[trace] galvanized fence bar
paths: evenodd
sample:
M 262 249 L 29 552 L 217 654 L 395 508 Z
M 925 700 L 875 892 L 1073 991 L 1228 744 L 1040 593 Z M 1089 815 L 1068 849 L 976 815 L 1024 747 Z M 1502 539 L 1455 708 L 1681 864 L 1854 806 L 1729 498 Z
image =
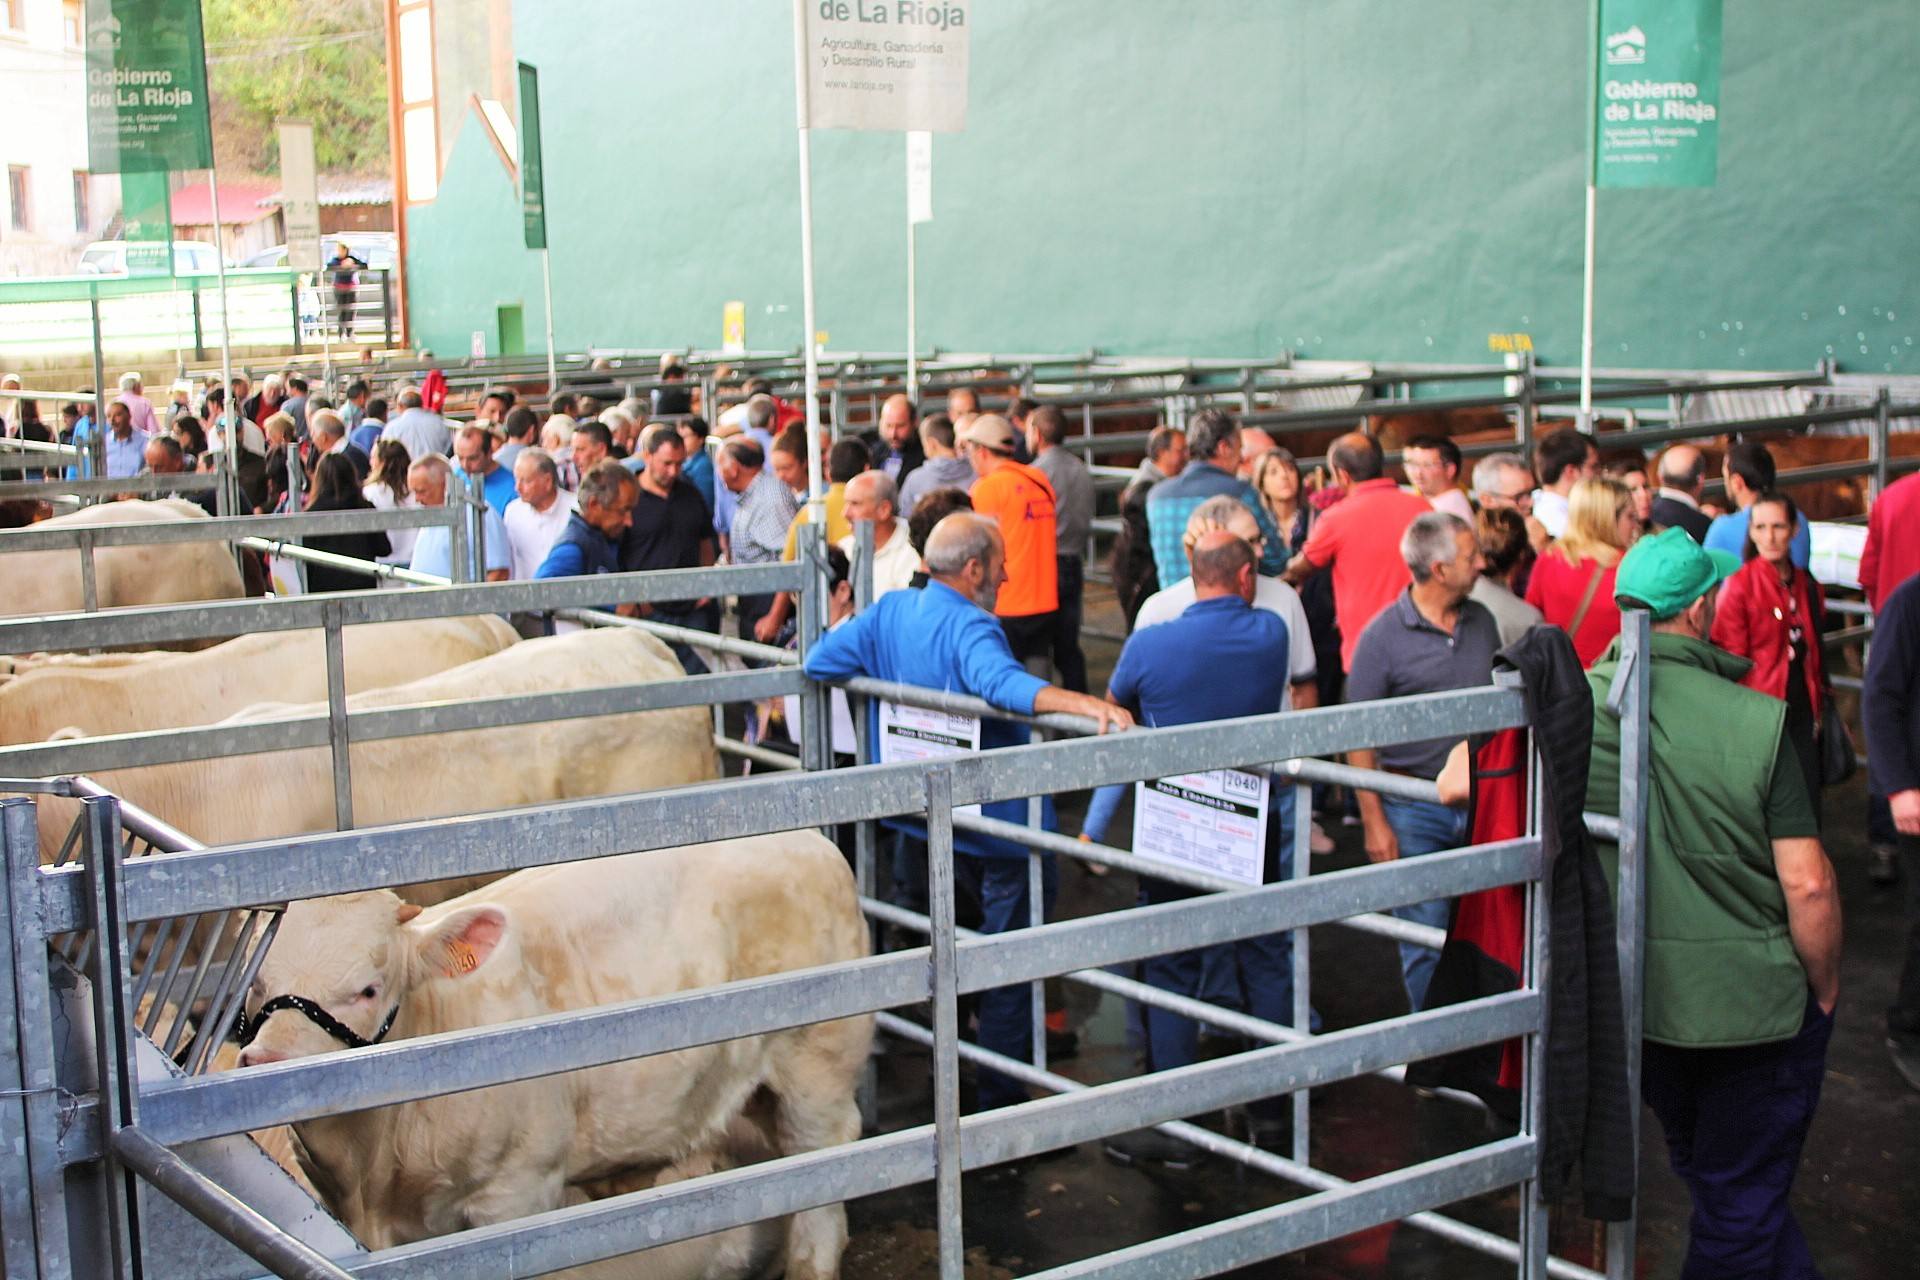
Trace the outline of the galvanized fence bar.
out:
M 328 605 L 338 605 L 344 625 L 489 613 L 534 612 L 632 602 L 656 603 L 715 595 L 754 594 L 802 588 L 802 572 L 789 563 L 609 574 L 590 577 L 432 587 L 406 591 L 365 591 L 265 600 L 242 599 L 107 610 L 95 615 L 74 613 L 0 620 L 0 654 L 75 649 L 90 645 L 148 647 L 172 641 L 222 638 L 259 631 L 311 629 L 323 626 Z
M 926 804 L 930 922 L 930 972 L 934 1070 L 935 1173 L 939 1268 L 940 1280 L 963 1280 L 963 1255 L 960 1121 L 959 1041 L 955 914 L 955 881 L 951 774 L 937 767 L 927 773 Z
M 350 722 L 348 714 L 341 617 L 338 609 L 328 609 L 325 615 L 324 642 L 327 676 L 327 735 L 330 752 L 336 830 L 349 831 L 354 827 L 350 743 Z
M 216 474 L 183 472 L 119 477 L 95 476 L 64 480 L 0 482 L 0 499 L 53 499 L 66 496 L 85 498 L 111 498 L 126 494 L 150 496 L 215 489 L 220 482 Z
M 1630 1123 L 1635 1153 L 1639 1151 L 1642 1116 L 1639 1105 L 1644 1017 L 1644 976 L 1647 905 L 1647 834 L 1651 796 L 1648 778 L 1650 759 L 1651 615 L 1640 609 L 1623 613 L 1623 658 L 1608 700 L 1621 719 L 1620 778 L 1617 827 L 1613 837 L 1617 842 L 1616 944 L 1624 1018 L 1628 1095 L 1633 1101 Z M 1633 1217 L 1607 1225 L 1605 1266 L 1609 1280 L 1632 1280 L 1636 1269 L 1638 1201 L 1636 1194 Z
M 446 526 L 448 519 L 445 511 L 433 508 L 384 510 L 368 510 L 209 518 L 196 520 L 136 522 L 124 524 L 52 528 L 38 527 L 0 531 L 0 553 L 67 549 L 80 546 L 82 534 L 90 535 L 94 547 L 157 545 L 219 540 L 250 536 L 269 536 L 279 540 L 312 535 L 396 530 Z M 172 480 L 180 477 L 165 476 L 152 478 Z M 210 474 L 198 478 L 213 479 Z
M 126 990 L 130 976 L 117 801 L 109 797 L 82 800 L 86 879 L 95 937 L 93 948 L 93 1028 L 97 1078 L 98 1125 L 108 1136 L 137 1123 L 139 1115 L 139 1089 L 134 1057 L 135 1034 Z M 138 1191 L 135 1177 L 109 1152 L 99 1172 L 102 1205 L 106 1218 L 106 1260 L 114 1276 L 134 1280 L 140 1265 Z
M 0 1052 L 0 1263 L 6 1280 L 38 1280 L 40 1272 L 36 1263 L 34 1201 L 28 1138 L 28 1098 L 21 1054 L 18 1049 Z M 21 1026 L 15 957 L 10 947 L 0 953 L 0 1026 Z M 15 809 L 23 810 L 31 821 L 32 806 L 24 800 L 0 801 L 0 823 L 12 824 Z M 11 884 L 0 879 L 0 914 L 12 919 Z

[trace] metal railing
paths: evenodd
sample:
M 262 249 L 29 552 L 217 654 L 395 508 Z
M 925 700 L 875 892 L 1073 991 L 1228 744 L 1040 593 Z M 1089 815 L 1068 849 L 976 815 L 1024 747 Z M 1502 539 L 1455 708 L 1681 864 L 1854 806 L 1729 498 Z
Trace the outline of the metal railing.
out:
M 426 1265 L 531 1275 L 913 1183 L 936 1183 L 943 1275 L 959 1275 L 960 1172 L 1225 1105 L 1327 1084 L 1414 1059 L 1522 1036 L 1528 1042 L 1529 1086 L 1518 1135 L 1346 1186 L 1326 1185 L 1307 1201 L 1215 1225 L 1207 1242 L 1176 1237 L 1097 1260 L 1114 1274 L 1140 1274 L 1150 1255 L 1267 1257 L 1508 1185 L 1523 1188 L 1522 1274 L 1547 1274 L 1545 1208 L 1537 1198 L 1547 943 L 1537 831 L 1513 841 L 977 939 L 960 937 L 952 919 L 952 808 L 1199 769 L 1251 765 L 1445 733 L 1491 731 L 1525 721 L 1517 692 L 1489 689 L 990 752 L 933 767 L 894 765 L 711 784 L 674 791 L 123 862 L 114 800 L 86 799 L 86 870 L 40 868 L 30 805 L 5 803 L 12 980 L 41 1008 L 45 936 L 91 923 L 102 929 L 93 964 L 101 1045 L 99 1087 L 57 1123 L 53 1098 L 23 1081 L 5 1117 L 21 1124 L 25 1168 L 6 1180 L 9 1216 L 40 1223 L 64 1215 L 64 1169 L 94 1159 L 140 1174 L 281 1274 L 387 1275 Z M 932 847 L 932 947 L 639 1001 L 211 1077 L 142 1085 L 134 1068 L 126 938 L 139 923 L 301 898 L 895 815 L 924 815 Z M 938 1084 L 932 1124 L 496 1226 L 296 1270 L 284 1236 L 217 1210 L 231 1198 L 207 1177 L 165 1159 L 160 1149 L 191 1140 L 479 1088 L 929 1000 L 933 1024 L 914 1033 L 933 1041 Z M 958 1064 L 963 1055 L 1019 1070 L 959 1043 L 957 996 L 1185 947 L 1221 943 L 1506 884 L 1528 885 L 1533 955 L 1521 990 L 962 1119 L 958 1107 Z M 1298 1177 L 1297 1164 L 1211 1134 L 1203 1140 Z M 141 1210 L 112 1177 L 115 1235 L 127 1237 Z M 25 1018 L 23 1057 L 45 1057 L 41 1025 Z M 61 1275 L 43 1249 L 43 1275 Z

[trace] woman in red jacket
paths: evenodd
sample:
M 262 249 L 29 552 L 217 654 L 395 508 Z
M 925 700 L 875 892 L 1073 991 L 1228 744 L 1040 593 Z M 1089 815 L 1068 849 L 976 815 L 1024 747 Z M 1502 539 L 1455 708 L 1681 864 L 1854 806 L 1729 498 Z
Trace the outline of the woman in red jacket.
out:
M 1565 532 L 1535 562 L 1524 599 L 1541 611 L 1547 623 L 1568 632 L 1582 667 L 1589 667 L 1604 654 L 1621 629 L 1621 613 L 1613 598 L 1617 563 L 1641 532 L 1631 492 L 1623 482 L 1607 476 L 1577 482 L 1569 497 L 1569 513 Z
M 1754 663 L 1740 684 L 1786 701 L 1786 735 L 1796 751 L 1817 816 L 1821 789 L 1819 756 L 1816 748 L 1819 710 L 1826 684 L 1820 640 L 1824 610 L 1824 594 L 1806 570 L 1795 567 L 1789 549 L 1800 516 L 1795 504 L 1785 494 L 1769 491 L 1752 504 L 1744 567 L 1725 582 L 1710 635 L 1713 643 Z

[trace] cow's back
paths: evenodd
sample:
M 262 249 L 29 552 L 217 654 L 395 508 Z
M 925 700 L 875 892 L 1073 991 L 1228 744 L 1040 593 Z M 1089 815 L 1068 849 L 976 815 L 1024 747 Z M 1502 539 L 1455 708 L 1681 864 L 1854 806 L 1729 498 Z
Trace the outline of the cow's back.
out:
M 137 660 L 96 667 L 77 662 L 34 667 L 0 684 L 0 745 L 41 741 L 66 728 L 88 737 L 211 723 L 272 698 L 304 703 L 327 696 L 324 645 L 319 630 L 255 633 L 195 652 L 116 655 Z M 342 632 L 348 694 L 411 682 L 481 658 L 517 643 L 518 635 L 498 617 L 488 615 L 350 626 Z
M 237 598 L 244 594 L 244 585 L 229 544 L 221 539 L 182 543 L 100 548 L 94 552 L 97 605 L 106 608 Z M 0 617 L 81 611 L 85 606 L 79 551 L 14 552 L 0 559 L 7 589 L 0 593 Z M 39 530 L 182 521 L 208 518 L 195 504 L 177 500 L 110 502 L 82 509 L 32 526 Z

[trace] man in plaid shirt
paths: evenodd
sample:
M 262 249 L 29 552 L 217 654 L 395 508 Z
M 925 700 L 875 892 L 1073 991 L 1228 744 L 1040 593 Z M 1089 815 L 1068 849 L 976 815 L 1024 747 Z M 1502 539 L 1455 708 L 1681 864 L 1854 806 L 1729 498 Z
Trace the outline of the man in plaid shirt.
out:
M 1210 498 L 1225 495 L 1241 501 L 1256 518 L 1263 540 L 1260 550 L 1259 573 L 1275 577 L 1286 569 L 1288 547 L 1250 484 L 1236 476 L 1240 459 L 1241 431 L 1234 419 L 1223 410 L 1211 408 L 1196 413 L 1188 425 L 1190 461 L 1181 475 L 1157 484 L 1146 501 L 1151 545 L 1162 590 L 1186 579 L 1191 571 L 1183 538 L 1191 512 Z
M 766 457 L 757 441 L 741 436 L 729 440 L 720 453 L 716 476 L 737 499 L 729 534 L 729 557 L 735 565 L 777 562 L 782 558 L 788 529 L 799 509 L 792 491 L 765 467 Z M 752 640 L 754 624 L 770 610 L 773 596 L 766 594 L 739 598 L 740 635 Z

